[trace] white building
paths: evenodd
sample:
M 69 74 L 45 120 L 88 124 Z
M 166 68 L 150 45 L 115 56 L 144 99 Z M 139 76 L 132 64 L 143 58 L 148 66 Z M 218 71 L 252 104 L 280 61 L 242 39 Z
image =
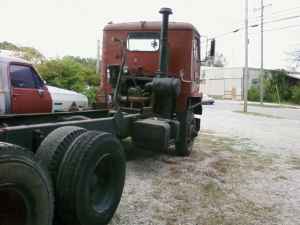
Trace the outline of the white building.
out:
M 202 67 L 201 72 L 200 84 L 200 88 L 201 92 L 214 97 L 223 99 L 227 99 L 240 100 L 243 98 L 243 80 L 244 68 L 242 67 L 229 68 L 219 67 Z M 249 78 L 248 85 L 249 89 L 252 85 L 259 85 L 259 81 L 260 69 L 254 68 L 249 68 Z

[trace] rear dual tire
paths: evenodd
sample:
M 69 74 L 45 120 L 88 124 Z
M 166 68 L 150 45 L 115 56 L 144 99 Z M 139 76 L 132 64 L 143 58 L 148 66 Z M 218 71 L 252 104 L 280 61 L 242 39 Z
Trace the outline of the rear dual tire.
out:
M 52 190 L 52 185 L 49 177 L 45 171 L 38 164 L 34 159 L 31 153 L 17 146 L 5 143 L 0 143 L 0 197 L 1 201 L 0 206 L 0 225 L 51 225 L 53 217 L 53 204 L 54 200 Z
M 55 130 L 47 136 L 38 149 L 36 156 L 40 164 L 45 166 L 51 174 L 55 185 L 56 203 L 56 215 L 55 220 L 56 224 L 73 225 L 96 225 L 107 224 L 112 217 L 119 203 L 123 190 L 125 178 L 125 158 L 122 147 L 118 139 L 110 134 L 104 132 L 90 131 L 77 127 L 62 127 Z
M 57 178 L 57 200 L 59 208 L 59 213 L 65 225 L 96 225 L 107 224 L 111 219 L 120 201 L 123 190 L 125 178 L 125 158 L 121 144 L 115 137 L 110 134 L 104 132 L 88 131 L 77 138 L 72 144 L 65 155 L 59 169 L 59 174 Z
M 55 185 L 58 172 L 59 166 L 67 150 L 74 140 L 79 136 L 87 131 L 86 129 L 74 126 L 67 126 L 61 127 L 56 129 L 49 134 L 43 141 L 40 145 L 35 156 L 40 165 L 46 168 L 52 176 L 53 182 Z

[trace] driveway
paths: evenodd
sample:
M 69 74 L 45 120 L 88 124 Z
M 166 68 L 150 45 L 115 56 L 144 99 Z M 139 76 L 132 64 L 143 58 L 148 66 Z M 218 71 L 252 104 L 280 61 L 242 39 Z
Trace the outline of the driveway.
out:
M 202 128 L 201 133 L 195 141 L 193 153 L 188 157 L 176 157 L 169 152 L 159 154 L 145 151 L 133 147 L 129 140 L 125 141 L 128 161 L 127 166 L 127 177 L 123 196 L 119 207 L 110 225 L 254 225 L 300 225 L 300 219 L 300 129 L 299 110 L 295 111 L 291 109 L 249 107 L 250 114 L 240 113 L 242 107 L 239 103 L 223 101 L 217 101 L 215 106 L 205 106 L 202 118 Z
M 243 107 L 240 102 L 222 101 L 216 101 L 215 105 L 211 106 L 205 106 L 204 110 L 202 126 L 203 129 L 214 131 L 218 135 L 241 140 L 246 145 L 251 145 L 252 148 L 258 151 L 265 152 L 274 153 L 287 156 L 296 155 L 300 156 L 300 109 L 270 107 L 250 106 L 248 108 L 249 115 L 242 113 Z

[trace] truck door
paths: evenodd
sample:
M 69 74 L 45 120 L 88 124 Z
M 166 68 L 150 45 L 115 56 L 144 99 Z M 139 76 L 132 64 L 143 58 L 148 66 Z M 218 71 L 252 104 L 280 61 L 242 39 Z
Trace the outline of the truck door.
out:
M 50 94 L 47 88 L 41 79 L 36 72 L 30 65 L 16 64 L 10 64 L 9 68 L 11 85 L 11 91 L 12 113 L 20 114 L 21 113 L 42 113 L 51 112 L 52 108 L 52 102 Z
M 194 93 L 198 93 L 200 81 L 200 62 L 201 64 L 200 57 L 200 40 L 198 36 L 196 36 L 195 38 L 194 36 L 193 45 L 192 64 L 192 68 L 191 70 L 193 74 L 192 73 L 193 87 L 193 91 Z

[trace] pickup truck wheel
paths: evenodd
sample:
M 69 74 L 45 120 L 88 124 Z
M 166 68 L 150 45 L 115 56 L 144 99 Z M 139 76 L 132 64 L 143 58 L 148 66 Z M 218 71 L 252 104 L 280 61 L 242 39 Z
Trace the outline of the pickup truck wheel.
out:
M 86 129 L 74 126 L 67 126 L 61 127 L 56 129 L 49 134 L 42 142 L 37 151 L 35 156 L 39 164 L 47 169 L 52 177 L 54 183 L 56 182 L 59 166 L 62 160 L 64 155 L 68 148 L 71 144 L 78 136 L 87 131 Z
M 107 224 L 111 219 L 119 203 L 123 190 L 125 178 L 125 158 L 122 146 L 117 138 L 110 134 L 104 132 L 88 131 L 77 138 L 72 144 L 64 157 L 60 167 L 57 182 L 59 214 L 65 225 L 94 225 Z
M 175 148 L 177 155 L 182 156 L 188 156 L 192 153 L 194 139 L 197 135 L 196 126 L 196 122 L 194 117 L 194 113 L 190 110 L 187 111 L 182 113 L 178 113 L 177 116 L 178 121 L 179 119 L 180 125 L 180 130 L 179 139 L 175 145 Z
M 0 206 L 0 225 L 51 225 L 53 217 L 53 203 L 54 201 L 51 182 L 46 172 L 38 164 L 34 159 L 32 154 L 15 145 L 0 143 L 0 197 L 1 201 Z

